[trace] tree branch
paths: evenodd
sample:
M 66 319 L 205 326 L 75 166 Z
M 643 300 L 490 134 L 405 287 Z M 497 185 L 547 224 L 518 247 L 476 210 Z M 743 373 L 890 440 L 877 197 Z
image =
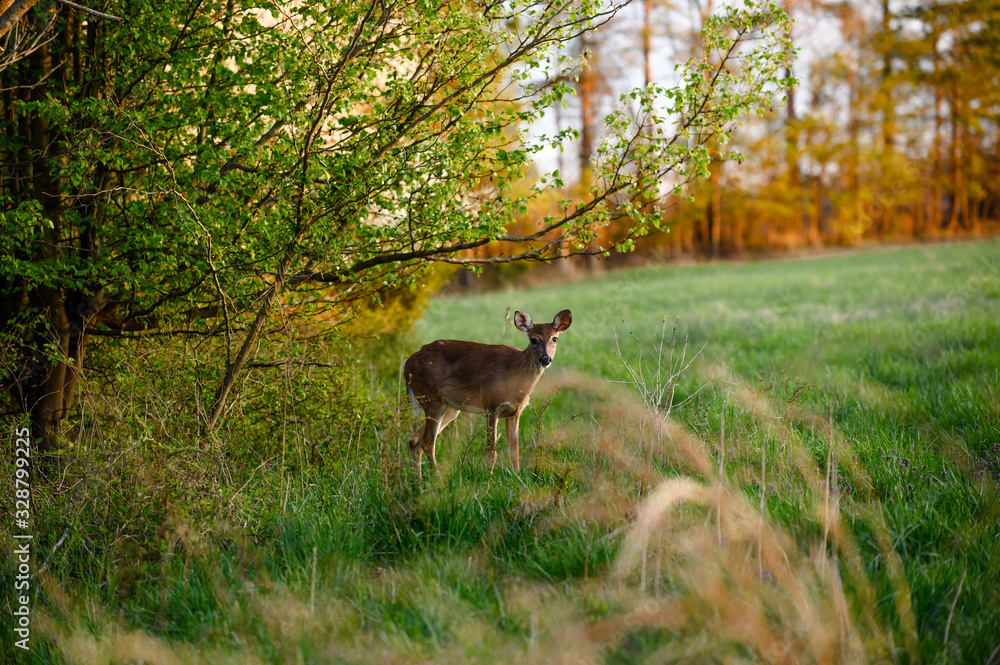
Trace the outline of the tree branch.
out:
M 290 365 L 309 367 L 313 367 L 334 368 L 338 366 L 330 363 L 299 361 L 279 361 L 281 362 L 259 363 L 250 363 L 245 366 L 247 369 L 268 368 L 275 368 Z
M 69 0 L 56 0 L 60 3 L 94 16 L 107 20 L 124 23 L 124 19 L 116 16 L 100 12 L 78 4 Z
M 0 15 L 0 37 L 6 34 L 21 18 L 30 9 L 40 0 L 14 0 Z

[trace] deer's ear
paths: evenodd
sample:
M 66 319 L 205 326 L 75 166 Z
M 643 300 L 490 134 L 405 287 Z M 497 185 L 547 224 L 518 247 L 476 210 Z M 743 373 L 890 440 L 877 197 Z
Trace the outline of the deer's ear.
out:
M 514 315 L 514 324 L 517 329 L 525 333 L 529 333 L 533 325 L 532 321 L 529 315 L 520 311 L 516 311 Z
M 569 328 L 572 322 L 572 316 L 570 310 L 563 310 L 554 317 L 552 325 L 558 332 L 562 332 Z

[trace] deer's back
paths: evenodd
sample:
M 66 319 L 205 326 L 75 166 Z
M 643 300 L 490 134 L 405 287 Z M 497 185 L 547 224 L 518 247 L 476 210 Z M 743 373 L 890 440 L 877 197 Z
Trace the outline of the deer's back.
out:
M 404 368 L 404 375 L 408 386 L 416 397 L 445 401 L 459 408 L 472 411 L 486 410 L 510 403 L 512 407 L 529 395 L 537 379 L 536 372 L 524 372 L 522 351 L 508 345 L 493 345 L 457 340 L 438 340 L 424 346 L 407 359 Z

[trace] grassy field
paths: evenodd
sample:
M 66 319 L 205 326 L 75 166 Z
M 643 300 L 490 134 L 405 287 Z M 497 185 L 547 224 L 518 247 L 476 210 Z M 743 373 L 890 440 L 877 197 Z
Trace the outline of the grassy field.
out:
M 89 578 L 68 559 L 38 577 L 43 589 L 34 617 L 35 642 L 26 662 L 119 663 L 587 662 L 996 663 L 1000 637 L 1000 243 L 994 242 L 856 252 L 805 260 L 637 269 L 534 289 L 435 299 L 408 342 L 372 365 L 386 368 L 374 383 L 399 414 L 340 446 L 357 464 L 338 472 L 285 474 L 267 468 L 239 490 L 234 524 L 207 533 L 175 523 L 160 556 L 139 571 Z M 397 360 L 428 340 L 450 337 L 523 346 L 524 337 L 504 318 L 507 308 L 527 311 L 539 322 L 568 307 L 575 319 L 521 424 L 521 475 L 510 474 L 502 440 L 499 470 L 489 476 L 483 459 L 484 418 L 463 416 L 439 439 L 440 481 L 415 481 L 404 441 L 419 422 L 399 396 Z

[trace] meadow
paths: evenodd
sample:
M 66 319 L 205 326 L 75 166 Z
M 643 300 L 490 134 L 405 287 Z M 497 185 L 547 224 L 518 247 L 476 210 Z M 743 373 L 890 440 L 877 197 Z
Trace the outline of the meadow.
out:
M 998 663 L 1000 649 L 1000 241 L 859 251 L 799 260 L 637 268 L 534 288 L 435 298 L 408 338 L 377 352 L 369 379 L 385 417 L 335 445 L 345 460 L 341 466 L 286 475 L 274 460 L 231 490 L 226 521 L 200 528 L 176 516 L 157 556 L 141 567 L 83 571 L 79 560 L 50 555 L 33 621 L 37 641 L 23 663 L 186 663 L 537 662 Z M 452 338 L 525 345 L 508 316 L 519 309 L 544 322 L 565 307 L 574 318 L 521 423 L 521 475 L 511 474 L 502 438 L 498 467 L 491 476 L 484 463 L 484 418 L 463 415 L 438 440 L 439 479 L 415 479 L 404 440 L 419 425 L 399 384 L 398 362 L 427 340 Z

